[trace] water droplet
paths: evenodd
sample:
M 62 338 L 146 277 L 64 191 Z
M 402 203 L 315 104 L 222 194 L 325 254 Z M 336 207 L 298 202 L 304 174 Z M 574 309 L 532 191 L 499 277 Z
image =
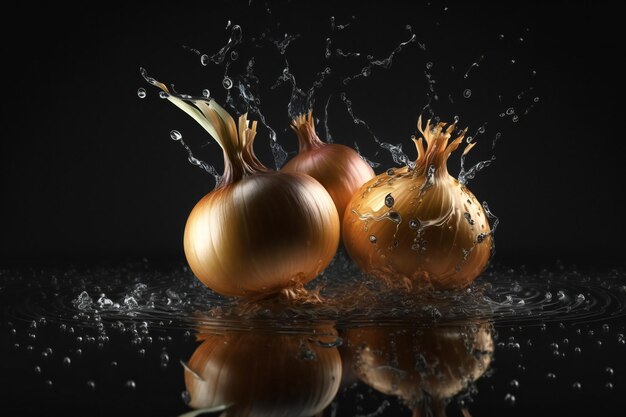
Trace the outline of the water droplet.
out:
M 378 241 L 377 240 L 376 236 L 372 235 L 369 236 L 369 241 L 374 244 Z
M 580 347 L 576 347 L 575 346 L 574 351 L 576 354 L 580 354 L 582 350 L 581 349 Z
M 204 54 L 200 56 L 201 65 L 206 66 L 208 65 L 210 59 L 208 55 L 206 54 Z
M 500 40 L 502 40 L 506 37 L 505 36 L 504 34 L 500 34 L 499 37 Z
M 471 89 L 465 89 L 463 93 L 463 97 L 466 98 L 470 98 L 472 94 L 472 93 Z
M 554 380 L 556 379 L 556 375 L 553 373 L 551 372 L 547 374 L 547 379 L 550 380 Z
M 557 292 L 557 296 L 558 300 L 562 301 L 563 300 L 564 300 L 566 296 L 565 297 L 565 293 L 561 290 Z
M 513 107 L 509 107 L 506 111 L 506 115 L 511 115 L 515 113 L 515 109 Z
M 170 133 L 170 138 L 175 141 L 182 139 L 182 135 L 179 131 L 175 130 L 172 130 Z M 127 300 L 125 298 L 124 303 L 127 304 Z
M 202 92 L 202 96 L 206 98 L 210 98 L 210 90 L 206 89 L 203 89 Z
M 415 219 L 410 219 L 409 222 L 409 228 L 414 229 L 414 230 L 419 228 L 420 224 L 419 220 Z
M 169 94 L 164 91 L 160 91 L 162 92 L 159 92 L 159 96 L 161 99 L 165 99 L 169 97 Z
M 466 220 L 470 225 L 474 225 L 475 223 L 475 222 L 471 217 L 470 213 L 466 212 L 464 213 L 464 217 Z
M 576 391 L 580 391 L 582 390 L 582 386 L 580 382 L 575 382 L 572 384 L 572 388 Z
M 129 380 L 125 383 L 125 387 L 130 390 L 134 390 L 136 389 L 136 385 L 135 381 L 131 380 Z
M 384 201 L 386 206 L 392 208 L 395 202 L 395 200 L 391 194 L 387 194 Z
M 230 56 L 232 61 L 237 60 L 239 56 L 237 52 L 235 51 L 231 51 L 231 52 Z
M 223 79 L 222 83 L 223 87 L 228 90 L 232 88 L 233 86 L 233 81 L 227 76 Z
M 146 95 L 146 90 L 144 88 L 140 88 L 137 90 L 137 94 L 139 98 L 145 98 L 147 94 Z
M 190 393 L 186 390 L 181 393 L 181 398 L 184 404 L 189 405 L 189 404 L 191 401 L 191 397 Z
M 607 333 L 608 333 L 610 329 L 609 325 L 605 323 L 605 324 L 602 325 L 602 330 Z
M 519 387 L 519 383 L 518 381 L 514 379 L 515 380 L 511 380 L 509 384 L 513 389 L 518 389 Z
M 34 371 L 35 374 L 40 375 L 42 371 L 41 367 L 39 366 L 35 366 Z
M 393 176 L 395 174 L 395 170 L 393 168 L 389 168 L 386 172 L 388 176 Z
M 44 383 L 46 386 L 46 387 L 50 388 L 54 385 L 53 384 L 51 380 L 45 380 Z
M 518 115 L 514 115 L 511 120 L 515 123 L 519 121 L 519 117 Z
M 426 69 L 432 69 L 433 67 L 433 62 L 427 62 L 426 65 Z
M 96 385 L 94 381 L 92 380 L 88 380 L 86 384 L 90 391 L 95 391 L 96 387 Z
M 125 296 L 124 301 L 123 301 L 125 306 L 129 309 L 134 309 L 138 307 L 138 303 L 134 297 L 132 296 Z
M 504 398 L 504 401 L 510 406 L 516 405 L 515 404 L 516 400 L 515 396 L 509 393 L 507 393 Z
M 611 377 L 614 375 L 614 371 L 611 367 L 607 367 L 605 370 L 606 374 Z
M 540 98 L 538 97 L 534 97 L 533 101 L 536 103 L 539 102 Z
M 63 360 L 63 365 L 66 366 L 70 366 L 71 364 L 71 359 L 68 357 L 64 357 Z
M 369 77 L 367 76 L 371 75 L 371 68 L 369 67 L 364 67 L 361 72 L 364 77 Z
M 515 59 L 511 59 L 510 62 L 511 64 L 515 64 L 516 62 L 516 60 Z
M 585 300 L 585 296 L 582 294 L 578 294 L 576 297 L 576 301 L 580 303 L 584 302 Z

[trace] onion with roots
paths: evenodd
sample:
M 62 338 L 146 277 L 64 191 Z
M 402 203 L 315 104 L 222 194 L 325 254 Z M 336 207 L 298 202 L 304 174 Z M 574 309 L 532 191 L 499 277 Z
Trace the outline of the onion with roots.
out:
M 300 115 L 293 120 L 291 126 L 298 138 L 299 144 L 299 153 L 284 165 L 282 172 L 298 172 L 308 174 L 320 182 L 326 189 L 333 199 L 339 214 L 340 220 L 348 203 L 356 191 L 367 181 L 374 177 L 375 173 L 368 163 L 363 160 L 356 151 L 347 146 L 339 144 L 330 144 L 322 142 L 316 134 L 311 110 L 308 114 Z
M 492 235 L 487 217 L 482 206 L 468 188 L 447 173 L 447 160 L 450 154 L 460 146 L 467 129 L 449 143 L 456 126 L 442 123 L 431 124 L 429 120 L 423 130 L 420 116 L 418 127 L 424 138 L 413 139 L 417 148 L 418 156 L 414 166 L 392 169 L 372 179 L 361 187 L 352 198 L 345 211 L 342 226 L 344 244 L 350 256 L 362 270 L 391 284 L 409 287 L 443 289 L 463 288 L 472 282 L 486 267 L 490 258 L 492 246 Z M 473 147 L 473 143 L 465 148 L 463 156 Z
M 187 219 L 184 234 L 184 250 L 189 266 L 197 278 L 216 292 L 229 296 L 261 297 L 269 294 L 280 293 L 290 298 L 306 297 L 303 286 L 318 275 L 331 261 L 338 247 L 340 236 L 339 216 L 331 197 L 321 184 L 310 176 L 298 173 L 273 171 L 265 167 L 254 154 L 253 143 L 256 132 L 256 122 L 250 124 L 245 114 L 239 117 L 238 127 L 230 115 L 212 99 L 197 99 L 170 93 L 164 84 L 150 78 L 145 79 L 163 90 L 166 98 L 193 118 L 216 140 L 224 152 L 224 173 L 218 185 L 198 202 Z

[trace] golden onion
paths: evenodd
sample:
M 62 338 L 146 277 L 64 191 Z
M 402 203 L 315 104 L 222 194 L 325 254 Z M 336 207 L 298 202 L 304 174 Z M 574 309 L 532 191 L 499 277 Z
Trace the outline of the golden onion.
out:
M 194 408 L 207 409 L 226 408 L 224 416 L 250 417 L 259 416 L 268 417 L 277 416 L 310 417 L 322 412 L 331 402 L 338 391 L 342 372 L 340 355 L 336 347 L 321 346 L 324 343 L 315 343 L 312 339 L 336 338 L 336 331 L 330 327 L 314 329 L 323 336 L 265 331 L 246 332 L 228 331 L 223 334 L 202 334 L 199 338 L 204 341 L 194 352 L 185 368 L 184 374 L 186 388 L 190 395 L 189 405 Z
M 250 124 L 245 115 L 241 116 L 237 127 L 231 116 L 212 99 L 198 99 L 171 94 L 161 82 L 150 81 L 165 91 L 167 99 L 195 119 L 220 144 L 224 154 L 224 174 L 219 184 L 196 204 L 187 220 L 184 233 L 184 250 L 189 266 L 197 278 L 216 292 L 230 296 L 256 296 L 280 292 L 290 297 L 304 293 L 303 285 L 317 276 L 331 261 L 338 247 L 340 235 L 339 217 L 332 199 L 322 185 L 310 176 L 298 173 L 273 171 L 265 167 L 254 154 L 253 143 L 256 132 L 256 122 Z
M 405 327 L 398 326 L 394 327 L 363 327 L 347 329 L 344 335 L 346 346 L 346 352 L 359 379 L 380 392 L 402 398 L 408 406 L 417 411 L 414 415 L 433 415 L 427 411 L 433 411 L 436 416 L 444 415 L 446 400 L 466 389 L 486 371 L 492 359 L 494 349 L 491 327 L 488 323 L 475 323 L 469 322 L 464 324 Z M 428 401 L 423 395 L 428 394 Z
M 367 273 L 391 283 L 410 287 L 442 289 L 462 288 L 472 282 L 485 268 L 490 258 L 492 243 L 489 223 L 481 205 L 471 191 L 447 172 L 447 158 L 461 144 L 466 130 L 449 144 L 455 125 L 447 126 L 443 123 L 431 124 L 429 120 L 423 130 L 420 117 L 418 128 L 426 142 L 425 147 L 422 139 L 413 139 L 419 152 L 414 167 L 391 169 L 365 183 L 353 197 L 345 211 L 342 226 L 344 244 L 349 254 L 358 266 Z M 464 155 L 473 147 L 473 143 L 464 148 Z
M 307 174 L 318 180 L 326 189 L 333 199 L 341 219 L 348 203 L 356 191 L 367 181 L 376 175 L 370 165 L 363 160 L 356 151 L 347 146 L 339 144 L 329 144 L 320 140 L 315 131 L 312 112 L 301 115 L 293 119 L 291 127 L 297 135 L 299 143 L 299 153 L 284 165 L 282 172 L 298 172 Z

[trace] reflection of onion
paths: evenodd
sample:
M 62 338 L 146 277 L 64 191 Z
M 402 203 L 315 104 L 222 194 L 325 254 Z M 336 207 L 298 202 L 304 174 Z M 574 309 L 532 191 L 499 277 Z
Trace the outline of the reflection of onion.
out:
M 444 415 L 445 406 L 444 401 L 465 389 L 485 372 L 490 362 L 494 350 L 490 327 L 486 324 L 470 324 L 462 327 L 440 326 L 419 328 L 383 327 L 372 327 L 348 329 L 345 334 L 354 370 L 360 379 L 377 390 L 386 394 L 399 396 L 419 415 L 420 411 L 433 412 L 437 415 Z M 428 402 L 424 400 L 424 392 L 431 398 L 432 410 L 428 410 Z
M 225 334 L 208 334 L 200 336 L 204 341 L 193 354 L 185 370 L 185 383 L 191 398 L 190 406 L 194 408 L 213 408 L 221 405 L 228 406 L 224 416 L 260 416 L 267 417 L 278 416 L 303 417 L 312 416 L 322 411 L 332 401 L 338 390 L 341 377 L 341 360 L 336 347 L 323 347 L 311 341 L 308 335 L 269 333 L 229 332 Z M 334 330 L 325 328 L 319 334 L 333 334 Z

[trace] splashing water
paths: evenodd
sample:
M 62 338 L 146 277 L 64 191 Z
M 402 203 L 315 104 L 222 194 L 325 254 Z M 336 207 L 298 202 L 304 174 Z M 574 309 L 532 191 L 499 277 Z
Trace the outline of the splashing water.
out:
M 479 59 L 475 62 L 472 63 L 467 70 L 464 75 L 463 78 L 466 79 L 468 78 L 472 69 L 477 68 L 479 67 L 482 61 L 485 57 L 485 55 L 481 55 Z
M 194 53 L 201 55 L 201 64 L 206 67 L 209 63 L 218 64 L 222 64 L 229 53 L 234 48 L 242 42 L 242 28 L 238 25 L 232 25 L 230 35 L 227 42 L 219 51 L 215 53 L 210 56 L 202 53 L 196 49 L 191 48 L 186 46 L 182 46 L 186 49 Z
M 356 79 L 369 76 L 372 72 L 373 67 L 379 67 L 385 69 L 391 68 L 395 55 L 399 53 L 408 45 L 416 41 L 416 36 L 412 31 L 411 26 L 407 25 L 406 28 L 411 35 L 409 39 L 401 43 L 386 57 L 382 59 L 376 59 L 372 56 L 367 56 L 369 62 L 366 66 L 362 68 L 360 72 L 354 75 L 343 78 L 343 84 L 347 85 Z M 355 53 L 344 55 L 342 51 L 341 55 L 338 48 L 337 55 L 346 57 L 357 56 L 360 55 L 354 55 Z M 425 45 L 418 42 L 419 49 L 425 50 Z
M 171 130 L 170 135 L 171 139 L 180 143 L 183 148 L 187 151 L 188 155 L 188 160 L 192 165 L 197 166 L 213 176 L 216 184 L 220 183 L 222 178 L 220 174 L 219 174 L 214 167 L 199 159 L 194 156 L 192 151 L 189 147 L 184 141 L 181 134 L 175 130 Z
M 356 116 L 353 110 L 351 100 L 348 99 L 346 93 L 341 93 L 340 98 L 344 103 L 348 112 L 354 123 L 364 127 L 379 146 L 390 153 L 395 163 L 399 165 L 405 165 L 413 168 L 414 163 L 402 150 L 402 145 L 398 144 L 394 145 L 380 140 L 366 122 Z

